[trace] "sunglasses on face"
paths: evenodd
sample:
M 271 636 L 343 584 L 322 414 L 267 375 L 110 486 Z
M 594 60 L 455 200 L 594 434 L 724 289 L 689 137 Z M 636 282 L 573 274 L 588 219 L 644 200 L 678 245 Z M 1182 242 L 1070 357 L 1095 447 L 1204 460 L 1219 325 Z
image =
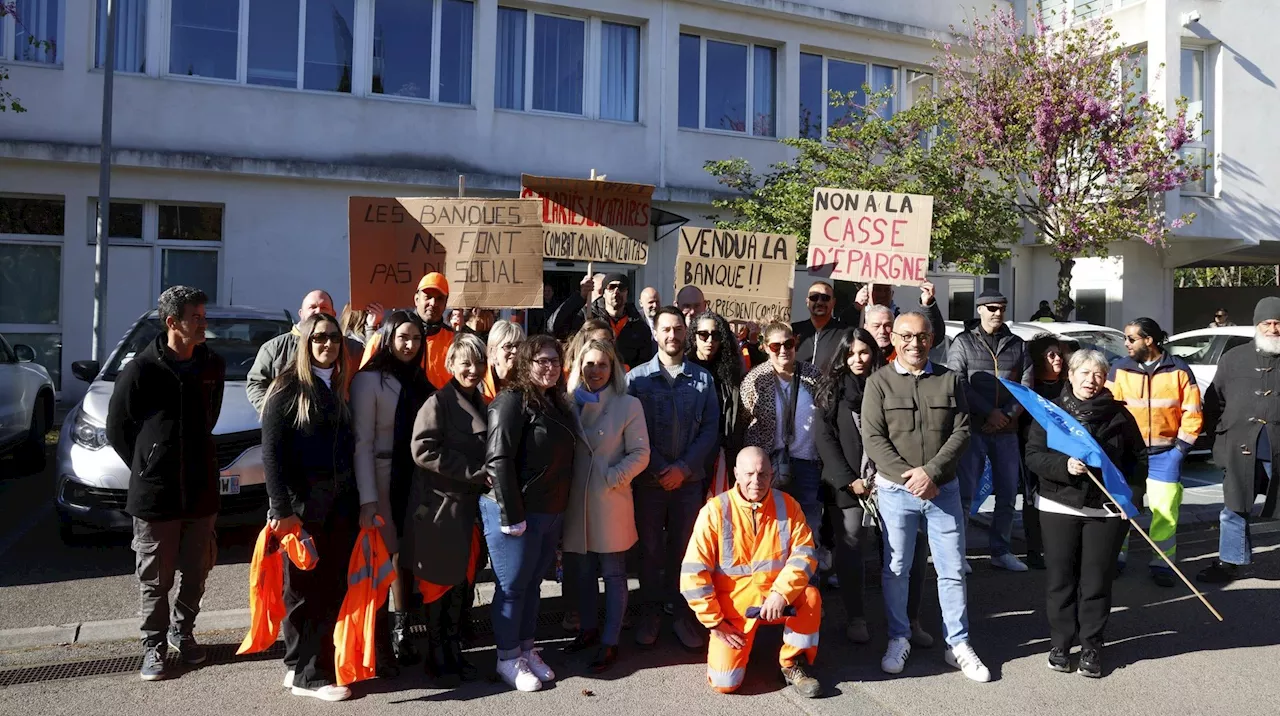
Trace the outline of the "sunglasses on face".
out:
M 1127 344 L 1131 344 L 1136 343 L 1144 339 L 1146 337 L 1138 336 L 1134 336 L 1124 335 L 1124 342 Z
M 719 340 L 719 335 L 712 331 L 696 331 L 695 334 L 699 340 L 706 341 Z
M 831 296 L 823 293 L 810 293 L 807 298 L 810 302 L 821 303 L 825 303 L 831 301 Z
M 520 343 L 504 343 L 500 347 L 503 352 L 508 354 L 517 352 L 520 346 Z
M 313 333 L 310 337 L 310 341 L 314 344 L 337 344 L 341 342 L 343 338 L 342 334 L 334 332 L 332 333 Z
M 794 338 L 790 338 L 780 342 L 774 342 L 768 343 L 768 347 L 771 352 L 775 354 L 781 353 L 784 349 L 788 351 L 794 351 L 796 346 L 796 342 Z
M 996 313 L 1004 313 L 1006 310 L 1006 306 L 999 304 L 986 304 L 982 307 L 989 312 Z

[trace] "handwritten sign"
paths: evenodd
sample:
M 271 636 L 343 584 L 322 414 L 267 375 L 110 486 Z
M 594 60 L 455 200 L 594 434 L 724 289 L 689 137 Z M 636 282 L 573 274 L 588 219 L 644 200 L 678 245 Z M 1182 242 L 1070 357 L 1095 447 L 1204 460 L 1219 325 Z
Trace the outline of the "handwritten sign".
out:
M 906 285 L 919 285 L 927 280 L 932 219 L 933 197 L 922 195 L 819 188 L 814 193 L 808 258 L 809 274 L 838 280 Z
M 796 236 L 682 227 L 678 249 L 675 275 L 677 291 L 685 286 L 694 285 L 701 289 L 708 302 L 708 308 L 731 320 L 752 321 L 762 323 L 772 320 L 790 321 L 797 241 Z
M 411 305 L 418 281 L 429 272 L 442 272 L 450 283 L 450 307 L 511 308 L 541 307 L 543 302 L 542 263 L 542 226 L 539 220 L 539 202 L 519 199 L 452 199 L 351 197 L 349 203 L 349 236 L 352 304 L 359 307 L 375 301 L 389 307 Z
M 654 189 L 652 185 L 522 175 L 522 198 L 540 200 L 544 239 L 543 256 L 548 259 L 621 263 L 642 265 L 647 262 L 649 250 L 651 200 Z

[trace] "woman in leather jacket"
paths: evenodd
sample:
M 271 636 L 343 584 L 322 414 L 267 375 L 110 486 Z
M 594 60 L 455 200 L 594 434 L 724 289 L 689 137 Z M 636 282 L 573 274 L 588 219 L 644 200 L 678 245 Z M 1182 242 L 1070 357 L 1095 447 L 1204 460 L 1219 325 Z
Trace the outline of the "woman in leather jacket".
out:
M 542 683 L 554 679 L 554 673 L 533 649 L 542 578 L 554 562 L 563 527 L 563 517 L 573 479 L 574 457 L 580 430 L 565 393 L 564 356 L 559 343 L 551 336 L 536 336 L 522 344 L 516 360 L 514 381 L 489 405 L 486 466 L 494 491 L 480 499 L 480 510 L 495 580 L 492 614 L 499 674 L 507 683 L 521 691 L 538 691 Z

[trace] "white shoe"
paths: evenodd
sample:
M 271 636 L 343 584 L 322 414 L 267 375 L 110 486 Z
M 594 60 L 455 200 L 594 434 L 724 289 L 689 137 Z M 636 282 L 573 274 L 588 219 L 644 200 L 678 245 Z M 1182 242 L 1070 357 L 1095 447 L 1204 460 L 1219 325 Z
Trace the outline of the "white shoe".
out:
M 966 576 L 972 574 L 973 569 L 969 562 L 965 559 L 962 564 L 963 566 L 963 572 Z
M 997 557 L 991 557 L 991 566 L 1001 569 L 1007 570 L 1013 572 L 1026 572 L 1030 568 L 1014 555 L 1010 553 L 1006 553 Z
M 522 657 L 526 660 L 529 670 L 537 677 L 539 681 L 544 683 L 549 682 L 555 679 L 555 673 L 541 658 L 539 653 L 542 649 L 532 649 L 522 653 Z
M 911 651 L 911 645 L 909 640 L 905 638 L 893 638 L 889 640 L 887 649 L 881 661 L 882 670 L 886 673 L 893 674 L 898 674 L 902 672 Z
M 947 649 L 944 658 L 946 663 L 961 670 L 966 677 L 976 682 L 985 683 L 990 681 L 991 677 L 990 672 L 978 657 L 967 641 Z
M 295 670 L 291 669 L 286 672 L 282 686 L 287 689 L 293 688 L 295 677 Z
M 343 701 L 349 699 L 351 695 L 350 689 L 346 687 L 330 684 L 313 689 L 294 686 L 291 691 L 294 696 L 308 696 L 329 702 L 334 702 Z
M 528 661 L 522 656 L 507 660 L 498 660 L 496 672 L 506 683 L 519 691 L 526 692 L 536 692 L 542 688 L 542 682 L 533 673 L 530 669 Z

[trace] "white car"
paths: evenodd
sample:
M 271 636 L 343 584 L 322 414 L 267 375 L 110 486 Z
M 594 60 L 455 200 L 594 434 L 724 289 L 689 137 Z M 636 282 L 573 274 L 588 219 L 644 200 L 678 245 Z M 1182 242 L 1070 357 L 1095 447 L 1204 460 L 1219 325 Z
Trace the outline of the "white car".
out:
M 36 354 L 31 347 L 23 344 L 11 345 L 0 334 L 0 455 L 13 453 L 31 469 L 36 470 L 43 468 L 45 443 L 44 436 L 53 423 L 56 393 L 50 376 L 44 367 L 34 362 Z
M 1255 334 L 1255 326 L 1226 326 L 1193 330 L 1175 335 L 1166 342 L 1165 349 L 1171 354 L 1184 360 L 1191 368 L 1202 394 L 1207 390 L 1216 374 L 1217 363 L 1226 352 L 1238 346 L 1252 342 Z
M 91 384 L 82 400 L 70 411 L 62 427 L 58 450 L 55 501 L 64 540 L 73 537 L 73 524 L 83 524 L 105 529 L 131 530 L 131 517 L 124 512 L 131 472 L 107 441 L 105 424 L 115 380 L 121 369 L 160 334 L 162 325 L 155 310 L 141 317 L 113 352 L 103 370 L 95 360 L 73 363 L 73 374 Z M 206 342 L 226 362 L 226 382 L 221 413 L 212 434 L 220 469 L 223 518 L 235 523 L 261 522 L 266 512 L 266 496 L 260 444 L 260 421 L 245 392 L 246 378 L 261 345 L 293 328 L 288 312 L 245 308 L 221 308 L 210 306 L 207 311 Z
M 1011 322 L 1007 324 L 1013 334 L 1027 341 L 1039 334 L 1047 332 L 1079 342 L 1082 348 L 1097 350 L 1103 353 L 1109 363 L 1128 355 L 1125 349 L 1123 332 L 1110 327 L 1078 322 Z M 964 331 L 964 321 L 946 321 L 946 330 L 949 341 Z

